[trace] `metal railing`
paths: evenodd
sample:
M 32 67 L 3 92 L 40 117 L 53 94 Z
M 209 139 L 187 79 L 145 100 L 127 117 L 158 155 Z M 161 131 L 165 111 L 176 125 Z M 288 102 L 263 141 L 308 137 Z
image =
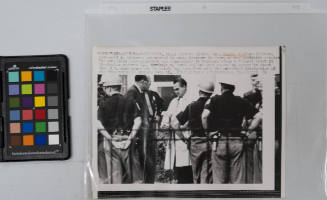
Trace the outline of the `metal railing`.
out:
M 175 173 L 175 168 L 178 157 L 176 157 L 176 142 L 183 142 L 189 151 L 200 141 L 206 144 L 206 151 L 211 153 L 205 154 L 209 157 L 205 158 L 205 162 L 212 162 L 212 154 L 221 150 L 217 147 L 221 143 L 227 144 L 226 147 L 226 151 L 230 151 L 229 141 L 234 140 L 239 140 L 243 145 L 242 153 L 244 156 L 244 168 L 245 178 L 244 182 L 249 184 L 262 182 L 261 162 L 262 156 L 262 136 L 248 137 L 244 134 L 242 134 L 238 137 L 230 136 L 216 132 L 204 137 L 191 137 L 186 140 L 182 140 L 176 137 L 175 130 L 159 129 L 154 130 L 149 130 L 144 134 L 133 139 L 129 147 L 125 149 L 118 147 L 118 148 L 112 143 L 122 144 L 126 141 L 127 137 L 120 137 L 113 135 L 112 141 L 108 141 L 109 148 L 106 152 L 107 166 L 109 162 L 111 167 L 107 167 L 108 178 L 107 183 L 161 183 L 165 183 L 170 184 L 177 183 L 177 178 Z M 121 171 L 113 171 L 113 165 L 121 165 Z M 208 174 L 212 173 L 211 164 L 207 163 L 207 172 Z M 112 180 L 116 177 L 122 175 L 122 177 L 129 176 L 127 179 L 121 178 L 118 180 Z M 169 168 L 165 169 L 165 162 L 168 162 Z M 249 133 L 246 129 L 241 131 L 245 133 Z M 123 161 L 126 157 L 129 159 L 125 163 Z M 229 183 L 229 178 L 227 175 L 226 183 Z M 194 183 L 201 183 L 201 181 L 197 182 L 194 178 Z M 190 166 L 194 165 L 194 162 L 190 162 Z M 153 175 L 149 177 L 150 173 L 154 173 Z M 170 152 L 167 158 L 167 151 Z M 213 183 L 210 180 L 206 183 Z M 139 160 L 139 166 L 136 164 Z M 152 137 L 148 136 L 152 133 Z M 139 171 L 135 169 L 139 167 Z M 230 170 L 226 169 L 227 173 Z

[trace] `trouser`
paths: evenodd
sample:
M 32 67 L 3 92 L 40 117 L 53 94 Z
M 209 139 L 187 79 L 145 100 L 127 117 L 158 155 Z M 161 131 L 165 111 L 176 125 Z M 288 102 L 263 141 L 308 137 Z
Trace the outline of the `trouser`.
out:
M 155 123 L 151 123 L 151 124 L 150 128 L 142 128 L 142 136 L 139 141 L 138 150 L 140 156 L 140 160 L 143 178 L 143 182 L 146 183 L 154 183 L 155 179 L 156 165 L 157 142 L 155 132 L 156 134 L 155 127 Z
M 101 183 L 108 183 L 108 178 L 107 165 L 105 153 L 104 149 L 104 145 L 103 141 L 99 141 L 101 142 L 98 142 L 98 168 L 99 178 Z
M 245 152 L 246 176 L 246 183 L 254 183 L 254 175 L 255 159 L 254 155 L 255 141 L 254 139 L 248 139 L 244 144 L 245 146 L 244 150 L 245 150 L 244 154 Z
M 256 131 L 250 131 L 248 137 L 244 142 L 245 159 L 246 165 L 246 183 L 262 183 L 262 166 L 261 168 L 262 162 L 262 141 L 261 137 L 258 137 L 258 132 Z
M 182 167 L 175 167 L 174 170 L 177 181 L 178 184 L 182 184 L 193 183 L 192 167 L 190 166 L 184 166 Z
M 243 139 L 239 137 L 221 137 L 217 142 L 217 149 L 212 151 L 212 161 L 213 179 L 213 183 L 217 184 L 224 183 L 229 183 L 238 184 L 245 183 L 245 173 L 246 175 L 245 166 L 245 161 L 243 147 Z
M 133 141 L 128 149 L 120 149 L 116 148 L 112 145 L 110 141 L 104 140 L 101 145 L 103 146 L 103 150 L 101 153 L 101 157 L 99 157 L 99 177 L 106 177 L 103 179 L 103 183 L 117 184 L 124 183 L 131 183 L 139 181 L 141 178 L 141 172 L 139 160 L 137 153 L 131 156 L 131 152 L 135 152 L 135 144 Z
M 261 146 L 262 141 L 260 140 L 256 140 L 256 143 L 255 143 L 253 155 L 254 159 L 254 183 L 262 183 L 262 151 Z
M 192 167 L 193 175 L 193 181 L 195 184 L 200 183 L 212 183 L 212 176 L 211 155 L 211 148 L 207 138 L 205 137 L 192 137 L 190 141 L 190 151 Z

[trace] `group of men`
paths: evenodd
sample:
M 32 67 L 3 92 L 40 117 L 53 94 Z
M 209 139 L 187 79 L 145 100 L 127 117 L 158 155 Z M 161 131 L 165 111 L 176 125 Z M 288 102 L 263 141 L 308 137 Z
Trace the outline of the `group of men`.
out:
M 155 169 L 156 151 L 155 147 L 156 133 L 160 117 L 163 102 L 161 98 L 156 92 L 149 90 L 151 83 L 150 78 L 144 75 L 135 75 L 135 84 L 127 91 L 125 95 L 121 95 L 122 81 L 120 77 L 114 77 L 102 76 L 101 81 L 105 96 L 99 101 L 98 110 L 98 165 L 99 177 L 103 183 L 112 183 L 116 184 L 125 183 L 154 183 L 155 177 Z
M 151 79 L 145 75 L 135 75 L 135 85 L 128 89 L 124 97 L 121 93 L 121 80 L 113 78 L 102 77 L 103 89 L 107 95 L 99 102 L 98 113 L 98 162 L 99 176 L 103 183 L 154 183 L 156 167 L 156 140 L 158 130 L 169 133 L 166 151 L 165 169 L 173 169 L 178 183 L 261 183 L 261 164 L 259 144 L 257 138 L 261 137 L 262 111 L 262 100 L 260 83 L 257 79 L 257 75 L 251 76 L 253 89 L 242 97 L 234 96 L 235 84 L 225 81 L 220 83 L 221 95 L 213 95 L 215 88 L 215 83 L 204 79 L 199 85 L 198 99 L 192 102 L 187 99 L 187 82 L 180 76 L 173 81 L 173 88 L 177 97 L 171 101 L 167 110 L 162 113 L 163 101 L 157 93 L 150 90 Z

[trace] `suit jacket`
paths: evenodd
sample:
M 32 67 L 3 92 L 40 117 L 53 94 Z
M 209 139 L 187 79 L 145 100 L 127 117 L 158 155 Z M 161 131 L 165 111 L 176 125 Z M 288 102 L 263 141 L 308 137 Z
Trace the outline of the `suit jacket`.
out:
M 124 117 L 124 122 L 127 123 L 131 123 L 126 121 L 129 119 L 132 119 L 131 115 L 134 113 L 135 106 L 137 106 L 141 111 L 142 125 L 144 122 L 145 118 L 148 114 L 146 112 L 145 107 L 146 103 L 144 101 L 144 97 L 143 99 L 142 95 L 138 89 L 135 85 L 133 85 L 128 89 L 126 94 L 125 95 L 125 100 Z
M 246 92 L 243 97 L 247 100 L 254 106 L 259 103 L 260 105 L 262 102 L 262 96 L 260 91 L 256 90 L 255 91 L 251 90 L 247 92 Z
M 154 116 L 160 116 L 163 109 L 163 100 L 159 95 L 157 92 L 150 90 L 149 89 L 148 93 L 151 104 L 152 109 L 154 113 Z

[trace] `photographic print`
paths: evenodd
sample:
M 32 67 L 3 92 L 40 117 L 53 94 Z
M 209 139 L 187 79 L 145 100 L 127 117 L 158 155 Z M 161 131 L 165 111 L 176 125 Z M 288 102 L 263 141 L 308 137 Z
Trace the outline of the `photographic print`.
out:
M 92 152 L 93 189 L 95 197 L 149 196 L 194 197 L 200 196 L 215 197 L 280 197 L 282 192 L 282 147 L 284 142 L 282 138 L 282 96 L 283 47 L 94 47 L 93 51 Z

